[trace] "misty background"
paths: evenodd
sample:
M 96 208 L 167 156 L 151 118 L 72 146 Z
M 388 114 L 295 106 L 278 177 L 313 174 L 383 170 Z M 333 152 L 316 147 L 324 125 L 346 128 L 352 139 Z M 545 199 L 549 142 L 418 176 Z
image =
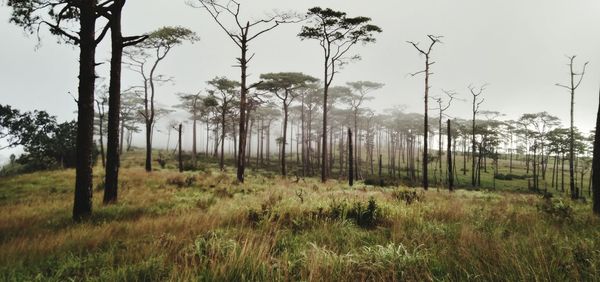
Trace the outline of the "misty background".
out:
M 570 81 L 566 55 L 577 55 L 576 64 L 578 71 L 586 60 L 590 62 L 584 78 L 575 98 L 575 125 L 586 133 L 593 129 L 597 111 L 600 80 L 600 0 L 563 1 L 559 0 L 497 1 L 465 0 L 441 1 L 430 0 L 410 1 L 305 0 L 301 1 L 261 0 L 241 0 L 242 14 L 249 19 L 258 18 L 273 10 L 303 13 L 310 7 L 319 6 L 347 12 L 349 16 L 366 16 L 383 29 L 375 44 L 354 48 L 353 52 L 363 59 L 348 65 L 334 78 L 334 85 L 343 85 L 348 81 L 366 80 L 385 83 L 385 87 L 372 93 L 374 99 L 366 104 L 377 112 L 402 104 L 408 112 L 423 112 L 423 77 L 407 75 L 424 69 L 424 60 L 407 41 L 420 41 L 424 47 L 428 42 L 427 34 L 444 36 L 442 45 L 436 45 L 432 57 L 434 61 L 431 96 L 442 95 L 441 89 L 457 91 L 460 101 L 455 101 L 447 113 L 452 117 L 469 118 L 471 114 L 470 94 L 466 86 L 490 83 L 483 95 L 486 100 L 480 109 L 498 111 L 506 115 L 500 119 L 518 119 L 521 114 L 545 111 L 560 118 L 565 126 L 569 118 L 569 92 L 554 85 Z M 162 26 L 184 26 L 200 35 L 200 42 L 175 47 L 159 68 L 159 73 L 175 78 L 172 82 L 157 89 L 157 103 L 168 108 L 179 103 L 176 93 L 194 93 L 206 88 L 206 82 L 218 75 L 239 81 L 239 69 L 233 66 L 240 51 L 204 10 L 190 7 L 182 0 L 129 0 L 124 8 L 123 31 L 124 36 L 150 32 Z M 56 38 L 44 31 L 39 42 L 36 35 L 28 35 L 20 28 L 8 22 L 10 10 L 3 4 L 0 8 L 0 34 L 3 38 L 0 56 L 0 103 L 25 111 L 44 110 L 64 121 L 75 119 L 76 105 L 72 95 L 77 94 L 77 49 L 70 45 L 58 44 Z M 252 42 L 250 51 L 256 54 L 249 69 L 251 83 L 257 81 L 260 73 L 289 71 L 300 72 L 322 78 L 322 51 L 316 41 L 301 41 L 297 36 L 303 23 L 283 25 Z M 153 142 L 156 148 L 163 148 L 166 141 L 165 124 L 172 119 L 182 121 L 189 118 L 187 114 L 179 111 L 159 121 Z M 110 57 L 110 40 L 104 40 L 97 50 L 97 62 L 106 62 Z M 139 76 L 123 68 L 123 89 L 140 84 Z M 10 154 L 20 152 L 17 148 L 0 151 L 0 163 L 5 162 Z M 108 62 L 97 67 L 98 77 L 108 77 Z M 184 148 L 191 147 L 190 130 L 185 130 Z M 143 145 L 142 133 L 134 136 L 134 145 Z

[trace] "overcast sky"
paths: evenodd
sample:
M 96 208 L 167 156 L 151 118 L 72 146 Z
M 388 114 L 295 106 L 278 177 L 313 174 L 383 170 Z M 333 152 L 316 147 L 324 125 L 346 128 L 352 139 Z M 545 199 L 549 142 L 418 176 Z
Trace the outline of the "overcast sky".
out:
M 367 80 L 385 83 L 385 87 L 373 94 L 377 98 L 369 104 L 373 109 L 382 110 L 393 105 L 406 105 L 408 111 L 422 112 L 423 78 L 406 75 L 423 69 L 423 59 L 406 41 L 421 41 L 423 45 L 428 44 L 426 34 L 443 35 L 443 43 L 433 50 L 432 96 L 440 94 L 442 89 L 455 90 L 464 101 L 455 103 L 449 111 L 449 115 L 467 118 L 470 114 L 468 84 L 489 83 L 482 109 L 499 111 L 507 115 L 506 119 L 517 119 L 522 113 L 547 111 L 568 123 L 569 97 L 567 90 L 553 85 L 557 83 L 568 83 L 567 55 L 577 55 L 577 67 L 590 60 L 586 75 L 576 95 L 575 124 L 586 131 L 592 130 L 598 105 L 598 89 L 600 85 L 600 0 L 505 0 L 501 1 L 463 0 L 442 1 L 436 0 L 405 1 L 311 0 L 293 1 L 271 0 L 241 0 L 243 15 L 254 20 L 273 10 L 304 12 L 312 6 L 329 7 L 347 12 L 351 16 L 366 16 L 383 29 L 375 44 L 358 47 L 352 50 L 363 57 L 361 61 L 347 65 L 335 79 L 334 84 L 341 85 L 348 81 Z M 63 120 L 74 119 L 76 106 L 69 93 L 77 94 L 77 49 L 71 46 L 57 44 L 51 35 L 43 33 L 40 48 L 35 36 L 28 36 L 18 27 L 8 22 L 10 9 L 0 5 L 0 34 L 3 38 L 0 55 L 0 102 L 24 110 L 43 109 Z M 176 47 L 160 67 L 160 72 L 175 78 L 174 84 L 158 88 L 158 103 L 169 106 L 177 103 L 175 92 L 195 92 L 205 88 L 206 81 L 216 76 L 227 76 L 232 79 L 239 79 L 239 69 L 232 67 L 240 53 L 204 10 L 188 7 L 183 0 L 129 0 L 125 8 L 123 29 L 125 35 L 142 34 L 166 25 L 177 25 L 190 28 L 200 36 L 201 42 Z M 322 62 L 320 47 L 316 41 L 300 41 L 297 36 L 301 24 L 291 24 L 277 29 L 256 40 L 250 47 L 256 55 L 249 69 L 251 82 L 264 72 L 296 71 L 320 77 Z M 109 59 L 109 40 L 104 40 L 97 53 L 98 62 Z M 136 75 L 124 71 L 123 87 L 139 84 Z M 108 64 L 98 69 L 98 75 L 107 77 Z

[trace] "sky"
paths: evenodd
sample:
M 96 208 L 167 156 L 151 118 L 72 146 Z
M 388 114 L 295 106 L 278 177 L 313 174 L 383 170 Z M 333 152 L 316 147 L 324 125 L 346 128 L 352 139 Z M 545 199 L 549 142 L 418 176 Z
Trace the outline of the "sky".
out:
M 339 0 L 240 0 L 243 18 L 258 19 L 274 11 L 293 11 L 301 13 L 314 6 L 328 7 L 346 12 L 351 16 L 366 16 L 383 29 L 375 44 L 357 46 L 352 51 L 363 59 L 345 66 L 333 81 L 336 86 L 351 81 L 366 80 L 384 83 L 385 87 L 375 92 L 368 106 L 379 112 L 394 105 L 404 105 L 409 112 L 423 112 L 423 77 L 407 75 L 424 69 L 424 59 L 407 41 L 421 42 L 421 46 L 428 44 L 426 34 L 441 35 L 443 44 L 436 46 L 431 55 L 435 63 L 432 67 L 431 96 L 441 95 L 442 89 L 457 91 L 459 100 L 448 111 L 449 116 L 466 118 L 470 117 L 470 95 L 467 86 L 488 83 L 481 109 L 499 111 L 506 115 L 501 119 L 517 119 L 521 114 L 545 111 L 562 119 L 564 126 L 569 122 L 569 92 L 555 84 L 569 82 L 567 55 L 577 55 L 576 66 L 581 67 L 586 60 L 590 62 L 582 83 L 576 94 L 575 124 L 587 132 L 593 128 L 598 107 L 598 94 L 600 83 L 600 0 L 505 0 L 501 1 L 463 0 L 444 1 L 440 0 L 381 0 L 375 1 Z M 0 34 L 3 39 L 0 55 L 0 102 L 22 110 L 45 110 L 62 120 L 74 120 L 76 107 L 73 97 L 77 92 L 77 49 L 73 46 L 57 44 L 57 40 L 46 32 L 42 32 L 40 41 L 9 22 L 10 9 L 0 0 Z M 143 34 L 164 26 L 183 26 L 195 31 L 200 38 L 199 42 L 176 47 L 159 68 L 159 72 L 174 78 L 173 83 L 161 86 L 157 91 L 158 103 L 168 107 L 177 104 L 176 92 L 196 92 L 206 88 L 206 82 L 216 76 L 226 76 L 232 79 L 239 79 L 239 68 L 232 67 L 240 51 L 204 10 L 190 7 L 185 0 L 129 0 L 124 10 L 123 35 Z M 250 81 L 256 81 L 261 73 L 291 71 L 321 77 L 322 51 L 316 41 L 301 41 L 297 36 L 301 27 L 300 23 L 281 26 L 254 41 L 250 47 L 255 56 L 249 68 Z M 110 58 L 110 42 L 106 39 L 97 50 L 97 62 L 104 62 Z M 135 73 L 123 71 L 123 88 L 139 84 L 139 78 Z M 108 62 L 98 67 L 98 76 L 108 77 Z M 1 162 L 13 151 L 1 150 Z M 170 119 L 185 119 L 185 114 L 177 113 Z M 166 139 L 157 135 L 156 144 L 164 143 Z M 142 134 L 134 139 L 141 145 Z

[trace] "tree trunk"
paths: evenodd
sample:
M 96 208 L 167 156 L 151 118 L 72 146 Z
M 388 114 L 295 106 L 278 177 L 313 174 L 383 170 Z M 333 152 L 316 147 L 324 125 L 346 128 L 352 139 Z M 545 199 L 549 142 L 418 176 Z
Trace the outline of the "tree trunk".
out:
M 281 157 L 281 171 L 283 177 L 287 176 L 286 163 L 286 153 L 287 133 L 288 113 L 288 106 L 284 100 L 284 110 L 283 131 L 283 137 L 281 145 L 281 153 L 280 151 Z
M 349 186 L 353 186 L 354 179 L 353 172 L 354 174 L 353 165 L 353 158 L 352 135 L 352 131 L 349 127 L 348 130 L 348 176 Z
M 78 97 L 78 122 L 76 142 L 76 179 L 74 200 L 73 215 L 74 220 L 78 221 L 90 216 L 92 212 L 92 188 L 93 184 L 92 179 L 92 159 L 93 137 L 94 107 L 95 73 L 95 57 L 96 45 L 95 41 L 96 1 L 87 0 L 79 2 L 80 14 L 80 40 L 79 44 L 80 48 Z
M 452 153 L 452 137 L 450 131 L 451 133 L 451 122 L 449 119 L 447 122 L 447 132 L 448 138 L 447 143 L 447 156 L 448 178 L 448 186 L 450 191 L 454 191 L 454 176 L 453 172 Z M 441 170 L 441 165 L 440 168 Z
M 118 150 L 119 142 L 119 130 L 121 107 L 121 74 L 122 64 L 123 42 L 121 31 L 121 12 L 126 0 L 114 1 L 111 17 L 111 67 L 110 74 L 109 97 L 107 145 L 107 161 L 105 169 L 105 177 L 104 204 L 116 202 L 118 198 L 118 181 L 120 162 L 120 158 Z
M 178 156 L 179 168 L 179 172 L 183 172 L 183 168 L 182 151 L 182 124 L 179 124 L 178 129 Z
M 600 127 L 600 107 L 599 107 L 596 124 L 596 128 L 594 140 L 593 158 L 592 169 L 592 177 L 593 201 L 593 213 L 600 216 L 600 131 L 599 133 Z
M 237 164 L 237 181 L 244 183 L 245 160 L 246 138 L 246 109 L 247 91 L 248 93 L 247 84 L 247 65 L 248 61 L 247 56 L 247 32 L 242 36 L 241 43 L 241 55 L 240 59 L 241 75 L 240 107 L 239 128 L 239 142 Z M 249 22 L 247 22 L 245 30 L 248 31 L 249 29 Z
M 424 114 L 424 137 L 423 160 L 423 187 L 426 191 L 428 188 L 428 130 L 429 129 L 428 122 L 428 115 L 429 79 L 429 57 L 427 54 L 426 58 L 425 81 Z

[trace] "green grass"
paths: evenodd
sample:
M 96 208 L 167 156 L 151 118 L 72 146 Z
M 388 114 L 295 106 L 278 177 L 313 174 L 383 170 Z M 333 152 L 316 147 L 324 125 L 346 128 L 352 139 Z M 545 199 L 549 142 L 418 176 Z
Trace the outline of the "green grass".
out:
M 71 219 L 74 170 L 35 173 L 0 179 L 0 281 L 63 281 L 67 280 L 116 281 L 274 281 L 287 280 L 334 281 L 381 280 L 438 281 L 600 281 L 600 219 L 592 215 L 589 203 L 575 202 L 556 194 L 551 201 L 534 194 L 524 193 L 522 180 L 507 181 L 496 190 L 484 189 L 477 191 L 461 190 L 451 193 L 443 189 L 422 190 L 405 187 L 372 187 L 360 182 L 350 189 L 345 183 L 333 180 L 323 184 L 312 178 L 297 181 L 279 177 L 270 171 L 250 170 L 244 184 L 236 183 L 232 167 L 220 173 L 213 164 L 204 164 L 202 170 L 180 174 L 173 169 L 157 169 L 150 174 L 143 171 L 140 154 L 126 154 L 120 180 L 119 203 L 108 206 L 101 205 L 102 189 L 94 189 L 94 215 L 87 221 L 76 225 Z M 96 168 L 95 183 L 101 182 L 101 168 Z M 414 193 L 414 201 L 405 200 Z

